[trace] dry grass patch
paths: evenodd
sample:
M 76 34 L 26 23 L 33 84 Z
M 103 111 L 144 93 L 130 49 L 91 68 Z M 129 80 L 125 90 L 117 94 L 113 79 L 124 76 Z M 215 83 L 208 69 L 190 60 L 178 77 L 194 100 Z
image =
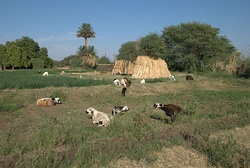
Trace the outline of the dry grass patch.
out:
M 223 138 L 226 144 L 227 142 L 227 140 L 231 138 L 234 139 L 237 144 L 243 149 L 250 149 L 250 125 L 246 126 L 242 128 L 239 128 L 237 127 L 233 129 L 226 131 L 221 131 L 217 133 L 213 134 L 210 136 L 210 140 L 213 141 L 217 140 L 219 138 Z
M 106 167 L 115 168 L 119 167 L 126 168 L 141 168 L 141 167 L 145 168 L 149 168 L 153 167 L 162 168 L 168 167 L 181 168 L 185 167 L 186 168 L 204 168 L 209 167 L 208 162 L 206 156 L 203 155 L 192 149 L 187 149 L 182 146 L 175 146 L 171 148 L 164 148 L 160 151 L 155 151 L 148 156 L 146 157 L 149 159 L 145 159 L 138 161 L 131 160 L 127 158 L 123 158 L 115 161 L 113 161 Z

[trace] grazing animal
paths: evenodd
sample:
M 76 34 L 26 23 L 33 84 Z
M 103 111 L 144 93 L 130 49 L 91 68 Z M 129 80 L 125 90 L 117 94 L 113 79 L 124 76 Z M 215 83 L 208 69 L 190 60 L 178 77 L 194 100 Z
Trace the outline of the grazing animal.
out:
M 61 75 L 66 75 L 65 71 L 63 71 L 62 70 Z
M 124 87 L 128 88 L 133 86 L 131 84 L 132 82 L 125 77 L 122 79 L 121 78 L 121 83 Z
M 112 116 L 107 114 L 103 112 L 101 112 L 97 110 L 92 107 L 90 107 L 86 110 L 86 114 L 88 114 L 92 116 L 93 124 L 97 124 L 98 127 L 102 126 L 104 127 L 108 126 L 113 119 L 113 117 Z
M 37 101 L 37 105 L 40 106 L 55 106 L 57 104 L 61 104 L 60 98 L 42 98 L 38 100 Z
M 145 84 L 145 82 L 146 84 L 145 79 L 142 79 L 140 83 L 143 84 Z
M 186 78 L 186 80 L 191 81 L 189 80 L 193 80 L 193 77 L 191 75 L 187 75 Z
M 174 76 L 170 74 L 168 78 L 171 80 L 175 80 L 174 81 L 176 80 Z
M 156 103 L 152 106 L 154 106 L 154 108 L 158 108 L 164 111 L 167 116 L 171 117 L 171 121 L 174 122 L 177 116 L 180 112 L 180 111 L 184 110 L 182 108 L 176 105 L 172 104 L 164 104 Z
M 124 114 L 125 112 L 129 110 L 128 106 L 115 106 L 112 110 L 112 115 L 120 114 Z
M 122 90 L 121 97 L 125 97 L 125 93 L 127 89 L 125 86 Z
M 113 80 L 114 84 L 114 85 L 119 86 L 121 85 L 120 81 L 116 78 Z
M 48 72 L 44 72 L 43 75 L 44 76 L 48 76 Z

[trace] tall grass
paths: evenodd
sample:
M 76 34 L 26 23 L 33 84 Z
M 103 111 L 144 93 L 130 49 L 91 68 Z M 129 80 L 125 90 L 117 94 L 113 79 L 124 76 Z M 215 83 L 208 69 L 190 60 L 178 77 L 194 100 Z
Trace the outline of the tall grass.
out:
M 33 71 L 17 70 L 15 71 L 5 71 L 0 73 L 1 80 L 0 85 L 0 90 L 7 89 L 32 89 L 48 87 L 52 86 L 55 87 L 77 87 L 92 86 L 103 85 L 107 85 L 112 83 L 112 81 L 108 79 L 97 80 L 92 78 L 86 78 L 82 79 L 75 75 L 62 76 L 58 74 L 53 71 L 49 72 L 49 76 L 42 76 L 42 74 L 38 74 L 37 71 Z

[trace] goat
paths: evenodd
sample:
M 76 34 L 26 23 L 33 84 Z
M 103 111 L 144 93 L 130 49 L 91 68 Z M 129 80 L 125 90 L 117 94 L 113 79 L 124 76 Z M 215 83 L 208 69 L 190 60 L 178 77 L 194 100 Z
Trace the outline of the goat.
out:
M 43 75 L 44 76 L 48 76 L 48 72 L 44 72 Z
M 174 76 L 170 74 L 168 78 L 171 80 L 175 80 L 174 81 L 176 80 Z
M 120 82 L 116 77 L 113 81 L 114 85 L 119 86 L 122 84 Z
M 127 89 L 125 86 L 122 90 L 121 97 L 125 97 L 125 93 Z
M 97 124 L 99 128 L 100 125 L 101 126 L 105 127 L 108 126 L 113 118 L 112 116 L 105 113 L 97 110 L 92 107 L 90 107 L 86 110 L 86 114 L 88 114 L 92 116 L 93 124 Z
M 37 101 L 37 105 L 40 106 L 55 106 L 57 104 L 61 104 L 61 102 L 59 98 L 42 98 L 38 100 Z
M 140 83 L 143 84 L 145 84 L 145 82 L 146 84 L 145 79 L 142 79 Z
M 193 77 L 191 75 L 187 75 L 186 78 L 186 80 L 191 81 L 189 80 L 193 80 Z
M 125 77 L 122 79 L 121 78 L 121 83 L 124 87 L 128 88 L 133 86 L 131 84 L 132 82 Z
M 172 124 L 174 122 L 177 116 L 180 112 L 180 111 L 184 110 L 182 108 L 176 105 L 172 104 L 164 104 L 156 103 L 152 106 L 154 106 L 154 108 L 158 108 L 164 111 L 167 116 L 171 117 Z
M 112 110 L 112 115 L 120 114 L 124 114 L 125 112 L 129 110 L 128 106 L 115 106 Z

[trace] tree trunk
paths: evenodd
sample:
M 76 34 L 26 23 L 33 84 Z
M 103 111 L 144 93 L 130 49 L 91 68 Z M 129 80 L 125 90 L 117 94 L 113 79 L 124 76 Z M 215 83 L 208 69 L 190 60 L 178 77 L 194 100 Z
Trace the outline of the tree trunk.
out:
M 88 48 L 88 40 L 89 39 L 85 38 L 85 47 L 86 51 Z

